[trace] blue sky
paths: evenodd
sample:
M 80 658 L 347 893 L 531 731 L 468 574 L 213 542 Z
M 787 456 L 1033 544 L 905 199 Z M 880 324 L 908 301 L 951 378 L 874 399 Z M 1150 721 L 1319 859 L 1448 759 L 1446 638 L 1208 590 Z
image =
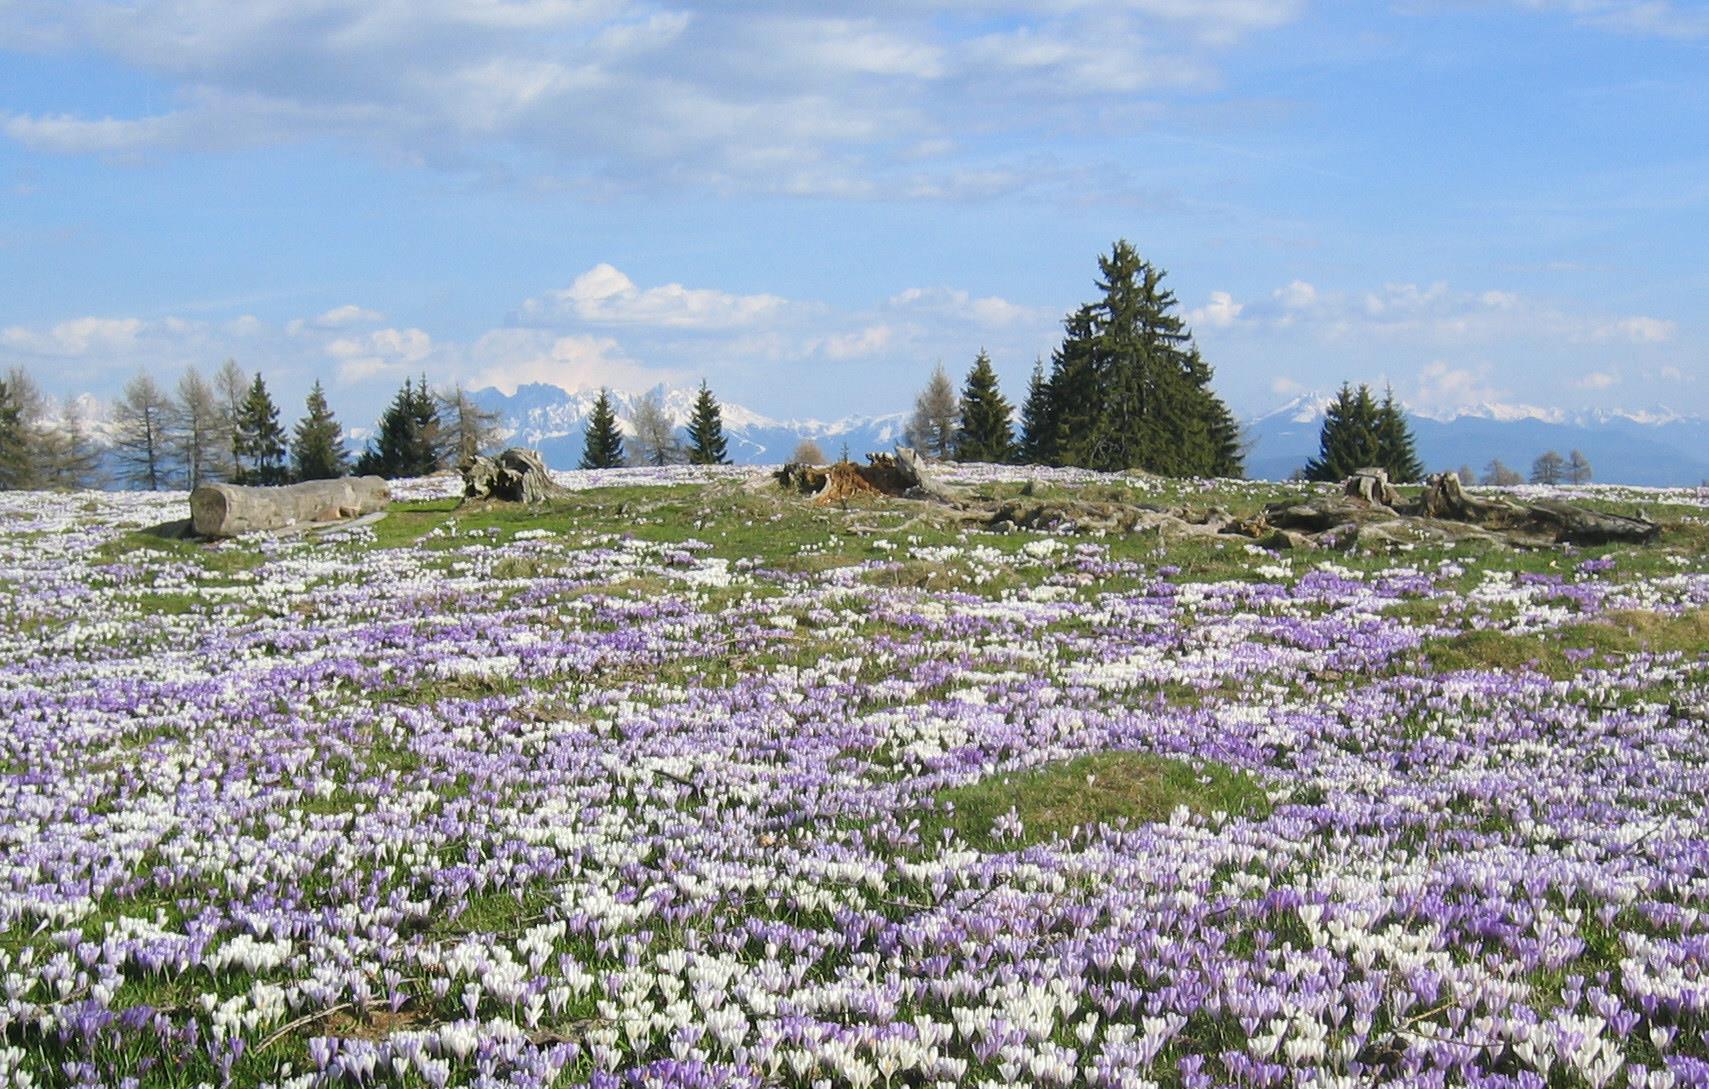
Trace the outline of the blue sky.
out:
M 1344 380 L 1388 382 L 1419 411 L 1488 403 L 1709 412 L 1709 6 L 1674 0 L 1474 0 L 1383 4 L 1269 0 L 1094 0 L 681 4 L 596 0 L 131 0 L 125 3 L 0 0 L 0 366 L 24 365 L 51 394 L 110 396 L 141 368 L 164 380 L 232 358 L 265 374 L 292 416 L 311 380 L 324 379 L 346 424 L 365 425 L 406 374 L 504 388 L 535 379 L 573 387 L 709 381 L 722 397 L 774 415 L 830 417 L 903 408 L 937 361 L 959 375 L 984 346 L 1016 400 L 1035 358 L 1050 354 L 1064 312 L 1091 297 L 1097 255 L 1122 236 L 1165 269 L 1227 399 L 1244 414 Z

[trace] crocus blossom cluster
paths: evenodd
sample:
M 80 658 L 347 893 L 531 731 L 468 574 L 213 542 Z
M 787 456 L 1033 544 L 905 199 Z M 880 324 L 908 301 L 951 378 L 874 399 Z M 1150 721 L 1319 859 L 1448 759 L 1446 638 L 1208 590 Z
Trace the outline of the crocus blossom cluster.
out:
M 265 1084 L 284 1086 L 1094 1086 L 1103 1089 L 1393 1085 L 1668 1089 L 1709 1086 L 1709 658 L 1689 653 L 1583 654 L 1570 678 L 1532 669 L 1432 668 L 1429 649 L 1465 631 L 1546 639 L 1619 610 L 1679 614 L 1709 605 L 1709 556 L 1634 575 L 1611 553 L 1565 556 L 1543 575 L 1459 555 L 1251 555 L 1243 577 L 1197 581 L 1180 565 L 1099 539 L 971 532 L 924 541 L 900 529 L 850 545 L 832 528 L 788 562 L 730 551 L 711 525 L 506 533 L 442 522 L 419 539 L 382 547 L 375 527 L 193 551 L 114 548 L 126 532 L 178 516 L 183 495 L 0 496 L 0 707 L 0 1082 L 22 1086 Z M 939 827 L 945 790 L 1105 750 L 1147 752 L 1253 775 L 1273 802 L 1262 816 L 1180 811 L 1163 822 L 1095 824 L 1040 842 L 1012 809 L 976 845 Z M 679 468 L 560 475 L 571 486 L 709 483 L 749 472 Z M 1038 472 L 971 466 L 960 479 L 986 485 Z M 903 579 L 910 564 L 953 575 L 945 587 Z M 445 495 L 443 478 L 401 484 L 404 497 Z M 1094 475 L 1056 470 L 1050 481 L 1072 487 Z M 1685 491 L 1644 501 L 1702 506 Z M 1155 481 L 1097 478 L 1145 492 Z

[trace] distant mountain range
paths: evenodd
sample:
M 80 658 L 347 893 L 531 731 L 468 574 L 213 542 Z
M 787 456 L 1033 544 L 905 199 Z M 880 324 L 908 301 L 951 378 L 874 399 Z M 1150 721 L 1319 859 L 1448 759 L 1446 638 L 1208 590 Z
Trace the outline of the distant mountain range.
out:
M 1488 404 L 1439 415 L 1409 414 L 1421 461 L 1432 472 L 1469 466 L 1481 475 L 1493 458 L 1528 476 L 1534 458 L 1552 449 L 1564 456 L 1577 448 L 1589 460 L 1597 481 L 1654 486 L 1693 486 L 1709 480 L 1709 420 L 1660 412 L 1595 411 L 1571 414 L 1528 406 Z M 1317 453 L 1324 408 L 1332 398 L 1326 394 L 1306 394 L 1273 411 L 1246 422 L 1248 476 L 1260 479 L 1285 479 Z
M 852 416 L 829 422 L 814 419 L 776 420 L 736 404 L 722 403 L 721 413 L 730 459 L 742 464 L 780 464 L 787 461 L 801 440 L 813 440 L 827 458 L 838 458 L 846 446 L 850 457 L 859 460 L 869 452 L 889 450 L 902 439 L 907 414 Z M 548 465 L 573 469 L 582 455 L 586 421 L 598 396 L 592 391 L 569 392 L 552 385 L 528 384 L 507 395 L 494 388 L 481 389 L 472 395 L 482 406 L 499 413 L 507 442 L 539 448 Z M 699 390 L 658 387 L 667 415 L 681 428 L 688 423 Z M 652 391 L 628 393 L 613 390 L 611 396 L 622 430 L 632 433 L 628 422 L 635 403 Z
M 1433 471 L 1471 466 L 1480 476 L 1492 458 L 1525 475 L 1538 455 L 1552 449 L 1565 456 L 1577 448 L 1591 462 L 1597 481 L 1658 486 L 1689 486 L 1709 481 L 1709 419 L 1656 412 L 1590 412 L 1571 414 L 1528 406 L 1490 404 L 1442 415 L 1410 415 L 1422 462 Z M 902 437 L 908 413 L 854 415 L 828 422 L 815 419 L 778 420 L 728 402 L 721 408 L 731 459 L 742 464 L 776 464 L 787 460 L 800 440 L 813 440 L 828 458 L 837 458 L 845 448 L 854 459 L 893 447 Z M 508 395 L 491 388 L 475 392 L 477 401 L 500 414 L 507 441 L 539 448 L 551 466 L 573 467 L 582 455 L 584 424 L 598 394 L 532 383 Z M 1286 479 L 1316 453 L 1324 408 L 1332 396 L 1309 393 L 1245 423 L 1248 476 L 1257 479 Z M 667 413 L 678 425 L 686 425 L 697 391 L 659 387 Z M 634 403 L 645 394 L 613 392 L 613 401 L 624 428 Z

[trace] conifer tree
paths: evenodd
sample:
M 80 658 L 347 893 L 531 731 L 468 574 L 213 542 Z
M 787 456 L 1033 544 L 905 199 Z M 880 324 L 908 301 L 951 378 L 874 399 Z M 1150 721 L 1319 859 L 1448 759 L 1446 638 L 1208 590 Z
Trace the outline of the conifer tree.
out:
M 1052 355 L 1052 366 L 1047 388 L 1051 398 L 1048 414 L 1048 444 L 1052 453 L 1048 464 L 1084 466 L 1090 464 L 1091 439 L 1100 411 L 1100 392 L 1095 362 L 1096 350 L 1093 307 L 1085 306 L 1065 317 L 1065 338 Z
M 284 483 L 288 475 L 285 458 L 287 450 L 285 431 L 280 423 L 278 409 L 265 385 L 262 374 L 256 373 L 236 419 L 236 439 L 234 447 L 245 467 L 242 471 L 242 483 L 269 485 Z
M 50 449 L 50 458 L 45 467 L 45 483 L 54 487 L 73 489 L 93 488 L 100 485 L 102 474 L 100 470 L 101 452 L 92 439 L 80 405 L 75 399 L 62 402 L 58 423 Z
M 425 476 L 437 471 L 446 464 L 445 428 L 439 402 L 430 389 L 424 373 L 414 387 L 410 414 L 414 429 L 415 442 L 410 451 L 409 469 L 412 476 Z
M 348 473 L 349 461 L 342 429 L 328 405 L 321 383 L 317 379 L 306 398 L 306 414 L 295 426 L 291 446 L 291 459 L 295 478 L 302 481 L 340 478 Z
M 8 377 L 0 377 L 0 489 L 14 490 L 32 487 L 33 482 L 23 409 L 15 383 L 9 381 Z
M 1377 432 L 1379 459 L 1375 464 L 1385 469 L 1391 482 L 1416 482 L 1423 479 L 1425 471 L 1416 451 L 1416 444 L 1403 410 L 1394 397 L 1393 391 L 1391 387 L 1385 389 L 1385 397 L 1378 407 Z
M 1336 482 L 1353 475 L 1358 469 L 1380 465 L 1379 409 L 1366 384 L 1355 390 L 1344 382 L 1333 402 L 1327 407 L 1320 435 L 1320 453 L 1306 464 L 1305 474 L 1309 481 Z
M 377 475 L 390 479 L 429 475 L 441 466 L 438 445 L 440 431 L 437 404 L 423 377 L 419 385 L 408 378 L 381 416 L 375 437 L 357 461 L 356 472 L 361 475 Z
M 1051 375 L 1045 384 L 1050 403 L 1030 416 L 1051 423 L 1049 444 L 1028 434 L 1029 454 L 1053 444 L 1051 461 L 1105 470 L 1136 468 L 1172 475 L 1241 475 L 1239 429 L 1223 402 L 1210 389 L 1212 370 L 1195 348 L 1172 293 L 1163 286 L 1164 272 L 1142 259 L 1131 244 L 1119 240 L 1099 262 L 1101 299 L 1067 316 L 1063 343 L 1053 355 Z
M 620 467 L 626 463 L 622 437 L 608 389 L 602 389 L 590 413 L 586 427 L 583 453 L 579 464 L 581 469 L 603 469 Z
M 1029 383 L 1027 396 L 1021 410 L 1021 432 L 1018 444 L 1017 456 L 1020 463 L 1032 465 L 1046 465 L 1055 463 L 1056 450 L 1052 392 L 1041 360 L 1036 360 Z
M 959 404 L 959 427 L 954 438 L 954 460 L 995 463 L 1008 463 L 1015 455 L 1011 405 L 1001 394 L 997 377 L 987 353 L 981 348 L 965 381 Z
M 689 441 L 688 460 L 692 465 L 715 465 L 728 464 L 727 441 L 722 428 L 721 407 L 703 379 L 688 426 Z

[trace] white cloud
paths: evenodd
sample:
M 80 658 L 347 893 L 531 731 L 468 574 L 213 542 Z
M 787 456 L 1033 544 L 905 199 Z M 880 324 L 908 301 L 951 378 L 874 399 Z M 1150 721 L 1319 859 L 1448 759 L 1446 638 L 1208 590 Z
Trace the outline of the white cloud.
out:
M 661 186 L 870 198 L 958 201 L 1050 181 L 1050 157 L 1020 158 L 1009 149 L 1017 132 L 1076 150 L 1072 129 L 1123 132 L 1135 116 L 1159 110 L 1166 95 L 1216 85 L 1220 61 L 1231 44 L 1298 19 L 1305 0 L 999 0 L 962 11 L 955 6 L 706 5 L 692 12 L 665 10 L 641 0 L 491 0 L 483 3 L 249 0 L 239 6 L 204 0 L 98 0 L 83 4 L 15 3 L 0 22 L 0 48 L 103 54 L 167 86 L 173 109 L 149 117 L 96 117 L 55 110 L 0 116 L 0 132 L 31 147 L 63 153 L 131 156 L 162 150 L 268 145 L 330 138 L 391 160 L 599 190 Z
M 1425 364 L 1418 377 L 1414 396 L 1407 402 L 1425 411 L 1450 410 L 1501 402 L 1509 398 L 1509 391 L 1491 384 L 1488 379 L 1488 368 L 1456 367 L 1441 359 Z
M 532 329 L 501 329 L 487 333 L 476 342 L 470 351 L 470 368 L 474 387 L 493 386 L 508 394 L 523 384 L 546 383 L 573 391 L 612 387 L 622 389 L 647 388 L 661 381 L 682 383 L 687 377 L 680 371 L 668 368 L 649 368 L 628 357 L 615 339 L 582 335 L 558 336 Z
M 570 287 L 524 303 L 520 314 L 526 323 L 548 323 L 570 319 L 591 324 L 644 325 L 682 329 L 728 329 L 756 324 L 779 314 L 789 305 L 786 299 L 770 294 L 738 295 L 710 289 L 690 289 L 676 283 L 642 290 L 628 276 L 609 264 L 601 263 L 576 278 Z
M 1295 280 L 1284 287 L 1273 292 L 1273 298 L 1286 310 L 1301 310 L 1314 306 L 1318 299 L 1318 292 L 1316 287 L 1310 283 L 1300 280 Z
M 1661 343 L 1672 339 L 1677 329 L 1675 322 L 1644 316 L 1636 316 L 1618 320 L 1597 330 L 1598 337 L 1626 339 L 1634 343 Z
M 375 324 L 384 320 L 384 313 L 351 304 L 346 304 L 326 311 L 312 320 L 318 328 L 333 329 L 362 324 Z
M 1036 308 L 1023 306 L 996 296 L 974 297 L 967 291 L 940 287 L 932 288 L 911 287 L 892 295 L 887 302 L 888 307 L 906 312 L 941 316 L 984 326 L 1004 326 L 1019 322 L 1040 320 L 1044 315 Z M 1044 320 L 1054 320 L 1054 314 Z
M 1533 10 L 1565 12 L 1584 25 L 1635 35 L 1687 39 L 1709 37 L 1709 13 L 1698 7 L 1687 9 L 1668 0 L 1520 0 L 1522 6 Z
M 386 328 L 357 336 L 340 337 L 326 343 L 324 351 L 338 363 L 337 376 L 340 383 L 353 384 L 384 375 L 404 375 L 421 366 L 434 349 L 432 338 L 425 332 L 417 328 L 401 329 Z
M 1226 328 L 1233 325 L 1245 308 L 1244 304 L 1235 301 L 1230 293 L 1222 291 L 1212 291 L 1205 306 L 1190 311 L 1188 316 L 1192 325 L 1199 327 Z
M 0 346 L 31 355 L 71 357 L 132 349 L 146 324 L 138 318 L 111 318 L 90 316 L 61 321 L 45 331 L 34 330 L 24 326 L 12 326 L 0 331 Z
M 1619 383 L 1620 379 L 1617 374 L 1607 371 L 1594 371 L 1581 376 L 1573 381 L 1573 385 L 1580 389 L 1597 391 L 1608 389 Z
M 6 114 L 0 127 L 8 137 L 32 149 L 67 154 L 93 154 L 116 155 L 132 154 L 159 147 L 177 145 L 185 127 L 180 116 L 170 115 L 129 119 L 111 118 L 88 119 L 62 114 L 34 115 Z
M 1272 393 L 1281 396 L 1293 396 L 1305 391 L 1306 387 L 1295 379 L 1285 376 L 1276 376 L 1269 382 L 1269 388 Z
M 897 339 L 898 331 L 894 326 L 882 324 L 870 326 L 850 332 L 835 334 L 820 340 L 811 345 L 813 351 L 831 360 L 840 361 L 871 356 L 889 349 Z

